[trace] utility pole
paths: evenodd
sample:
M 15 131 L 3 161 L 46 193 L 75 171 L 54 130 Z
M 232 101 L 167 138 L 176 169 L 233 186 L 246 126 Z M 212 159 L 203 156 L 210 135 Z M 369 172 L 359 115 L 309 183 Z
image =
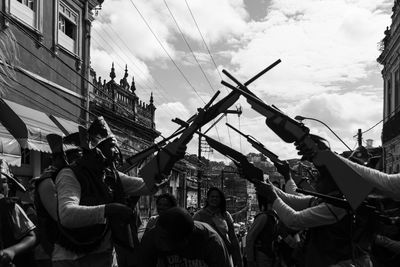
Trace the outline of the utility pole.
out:
M 358 129 L 357 138 L 358 142 L 358 146 L 361 147 L 362 145 L 362 133 L 361 129 Z
M 202 152 L 201 145 L 202 137 L 199 133 L 198 146 L 198 162 L 197 179 L 197 187 L 198 185 L 197 194 L 197 206 L 200 210 L 201 206 L 201 150 Z M 199 130 L 200 134 L 201 132 L 201 127 Z
M 200 169 L 201 167 L 201 163 L 202 143 L 202 137 L 203 136 L 199 135 L 198 144 L 198 167 L 197 178 L 198 192 L 197 196 L 198 200 L 198 208 L 200 208 L 201 204 L 201 190 L 202 182 L 201 184 L 202 174 Z M 220 117 L 220 118 L 215 121 L 214 122 L 204 133 L 205 134 L 219 122 L 222 118 L 228 114 L 237 114 L 239 117 L 242 113 L 242 109 L 240 105 L 236 107 L 236 110 L 226 110 Z M 198 131 L 201 133 L 201 127 Z M 205 151 L 208 152 L 210 151 Z

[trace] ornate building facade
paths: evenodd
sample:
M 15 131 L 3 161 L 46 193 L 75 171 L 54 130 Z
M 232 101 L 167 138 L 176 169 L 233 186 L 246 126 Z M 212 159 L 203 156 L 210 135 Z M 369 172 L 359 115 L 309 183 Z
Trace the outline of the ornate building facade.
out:
M 398 173 L 400 170 L 400 103 L 400 1 L 396 0 L 392 9 L 393 12 L 391 17 L 392 21 L 391 25 L 384 32 L 384 37 L 380 44 L 381 53 L 377 60 L 381 64 L 383 65 L 382 75 L 384 83 L 384 100 L 383 121 L 382 142 L 384 162 L 384 171 L 388 173 Z

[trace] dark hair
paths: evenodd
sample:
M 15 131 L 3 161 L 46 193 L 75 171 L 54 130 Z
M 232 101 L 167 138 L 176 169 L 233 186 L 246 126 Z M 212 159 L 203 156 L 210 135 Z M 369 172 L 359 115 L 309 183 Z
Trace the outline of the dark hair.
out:
M 174 207 L 169 209 L 164 213 L 159 216 L 157 223 L 159 226 L 166 230 L 170 238 L 176 241 L 181 240 L 189 235 L 193 232 L 194 228 L 194 221 L 192 217 L 187 210 L 179 207 Z
M 176 197 L 169 193 L 165 193 L 158 195 L 156 198 L 156 204 L 158 204 L 161 199 L 165 199 L 170 203 L 171 207 L 177 207 L 177 201 Z
M 207 192 L 207 198 L 205 202 L 205 207 L 207 207 L 209 205 L 208 200 L 207 200 L 210 195 L 212 191 L 217 191 L 220 197 L 220 206 L 219 206 L 221 213 L 225 213 L 226 211 L 226 199 L 224 194 L 219 188 L 215 187 L 211 187 Z

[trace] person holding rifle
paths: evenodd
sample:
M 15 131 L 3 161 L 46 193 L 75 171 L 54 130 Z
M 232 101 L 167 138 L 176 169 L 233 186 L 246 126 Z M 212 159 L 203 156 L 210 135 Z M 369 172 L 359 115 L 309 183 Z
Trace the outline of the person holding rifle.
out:
M 85 148 L 82 158 L 72 165 L 62 169 L 57 175 L 55 182 L 58 198 L 57 202 L 58 209 L 57 216 L 58 228 L 60 237 L 54 246 L 52 257 L 53 266 L 89 266 L 110 267 L 112 263 L 113 244 L 121 241 L 119 237 L 128 237 L 133 233 L 129 233 L 129 224 L 134 220 L 134 211 L 124 203 L 127 196 L 136 196 L 154 194 L 158 189 L 158 184 L 150 188 L 142 178 L 128 176 L 116 170 L 116 162 L 122 158 L 115 137 L 103 117 L 98 117 L 93 121 L 88 130 L 88 138 L 91 146 L 80 144 Z M 186 147 L 179 147 L 176 156 L 176 160 L 183 156 Z M 157 177 L 149 177 L 150 180 Z
M 305 245 L 305 266 L 309 267 L 338 266 L 361 266 L 365 267 L 372 266 L 369 253 L 372 237 L 372 231 L 364 221 L 357 217 L 356 223 L 353 222 L 354 217 L 349 212 L 349 210 L 335 206 L 326 202 L 322 199 L 306 195 L 296 195 L 288 194 L 270 184 L 254 180 L 257 193 L 267 198 L 269 202 L 273 203 L 272 207 L 277 213 L 280 220 L 288 227 L 294 230 L 301 230 L 308 229 L 308 238 Z M 326 195 L 341 198 L 342 194 L 328 172 L 323 168 L 319 168 L 320 175 L 319 175 L 316 186 L 316 191 Z M 322 138 L 313 135 L 314 142 L 316 141 L 320 149 L 327 149 L 328 147 Z M 291 175 L 288 165 L 286 169 L 279 170 L 286 176 Z

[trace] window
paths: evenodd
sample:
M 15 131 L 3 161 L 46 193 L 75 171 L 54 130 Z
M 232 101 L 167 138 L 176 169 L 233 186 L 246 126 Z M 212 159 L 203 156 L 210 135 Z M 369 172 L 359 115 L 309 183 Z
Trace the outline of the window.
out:
M 28 26 L 40 32 L 42 31 L 42 0 L 8 0 L 9 9 L 9 13 L 13 16 L 18 20 Z
M 59 3 L 58 26 L 58 43 L 63 47 L 74 54 L 78 54 L 79 18 L 79 13 L 63 2 L 61 0 Z

